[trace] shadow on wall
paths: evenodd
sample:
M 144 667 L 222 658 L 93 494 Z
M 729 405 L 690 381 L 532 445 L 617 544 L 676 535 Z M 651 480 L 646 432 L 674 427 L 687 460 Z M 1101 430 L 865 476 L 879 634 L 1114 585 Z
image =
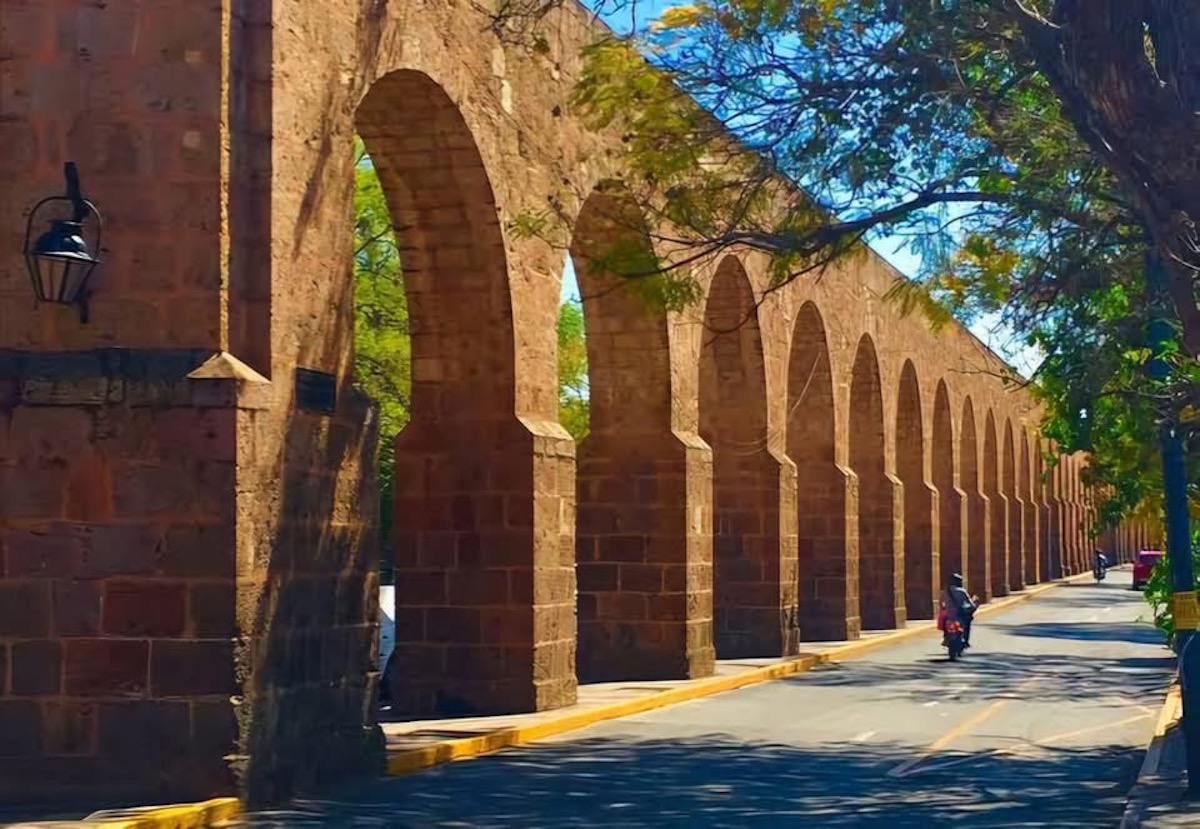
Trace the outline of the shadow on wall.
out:
M 766 743 L 745 744 L 714 734 L 687 740 L 630 742 L 596 739 L 498 755 L 485 762 L 454 764 L 421 775 L 383 780 L 332 799 L 302 802 L 292 810 L 251 814 L 242 825 L 254 827 L 364 826 L 579 827 L 751 827 L 808 826 L 832 827 L 1031 826 L 1086 827 L 1113 825 L 1120 819 L 1126 792 L 1139 767 L 1142 752 L 1135 748 L 1102 747 L 1089 750 L 1047 750 L 1028 756 L 985 755 L 939 772 L 939 767 L 962 757 L 951 752 L 930 761 L 927 769 L 904 777 L 888 777 L 885 771 L 913 758 L 912 747 L 887 744 L 869 746 L 832 744 L 812 750 Z
M 239 588 L 239 607 L 254 607 L 252 635 L 238 660 L 245 697 L 240 724 L 240 794 L 249 804 L 275 802 L 349 778 L 383 771 L 383 740 L 376 723 L 378 672 L 378 579 L 377 414 L 371 401 L 343 385 L 338 413 L 328 417 L 293 410 L 285 423 L 278 466 L 255 467 L 255 474 L 278 478 L 281 497 L 273 512 L 259 521 L 240 520 L 239 531 L 254 534 L 253 550 L 271 550 L 269 561 L 255 560 L 256 577 Z M 267 434 L 275 423 L 266 417 L 253 425 L 259 447 L 276 444 Z

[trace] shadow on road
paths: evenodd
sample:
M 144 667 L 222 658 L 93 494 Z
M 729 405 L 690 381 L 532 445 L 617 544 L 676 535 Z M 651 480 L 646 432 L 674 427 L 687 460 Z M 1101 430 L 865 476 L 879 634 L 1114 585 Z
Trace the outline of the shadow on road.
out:
M 1012 624 L 990 624 L 982 629 L 1024 637 L 1093 641 L 1127 642 L 1148 645 L 1163 644 L 1163 634 L 1156 629 L 1146 624 L 1130 622 L 1105 623 L 1101 622 L 1055 622 L 1032 625 Z
M 1069 653 L 1047 654 L 987 653 L 986 636 L 972 636 L 977 645 L 964 661 L 955 665 L 934 657 L 915 662 L 853 662 L 833 664 L 780 681 L 828 687 L 872 687 L 891 691 L 875 699 L 910 699 L 917 695 L 930 693 L 929 679 L 952 680 L 957 671 L 970 676 L 972 697 L 982 699 L 1010 698 L 1029 694 L 1028 684 L 1031 677 L 1040 678 L 1034 693 L 1039 700 L 1054 702 L 1094 701 L 1117 694 L 1157 705 L 1168 682 L 1173 659 L 1165 649 L 1163 657 L 1087 657 Z
M 828 827 L 1032 826 L 1089 827 L 1113 825 L 1119 820 L 1126 792 L 1141 761 L 1136 749 L 1101 748 L 1084 751 L 1052 750 L 1026 757 L 986 755 L 941 772 L 932 760 L 928 770 L 908 777 L 888 777 L 886 772 L 914 756 L 911 748 L 887 745 L 803 749 L 784 745 L 734 743 L 719 735 L 690 740 L 633 742 L 595 739 L 494 756 L 485 761 L 455 764 L 411 777 L 382 780 L 331 799 L 305 802 L 291 811 L 259 813 L 243 824 L 254 827 L 367 826 L 412 827 Z M 955 755 L 934 758 L 948 763 Z

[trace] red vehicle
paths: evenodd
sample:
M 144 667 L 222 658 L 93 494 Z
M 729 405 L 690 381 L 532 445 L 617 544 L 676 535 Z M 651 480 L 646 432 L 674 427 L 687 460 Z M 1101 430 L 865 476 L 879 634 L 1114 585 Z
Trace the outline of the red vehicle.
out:
M 1154 550 L 1143 550 L 1138 555 L 1133 565 L 1132 588 L 1136 590 L 1141 589 L 1148 581 L 1155 566 L 1163 556 L 1163 552 Z

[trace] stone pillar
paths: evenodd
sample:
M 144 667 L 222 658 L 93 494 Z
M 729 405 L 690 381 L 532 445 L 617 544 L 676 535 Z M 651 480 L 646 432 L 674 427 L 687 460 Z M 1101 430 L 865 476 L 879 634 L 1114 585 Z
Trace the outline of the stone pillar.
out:
M 936 617 L 940 593 L 943 586 L 940 569 L 940 525 L 939 494 L 936 488 L 921 480 L 915 488 L 915 495 L 909 492 L 909 486 L 905 484 L 905 497 L 906 503 L 904 532 L 906 599 L 905 603 L 908 619 L 930 619 Z
M 800 590 L 800 631 L 802 639 L 808 641 L 857 639 L 861 632 L 858 579 L 858 482 L 853 473 L 842 467 L 812 465 L 810 475 L 801 476 L 797 486 Z
M 794 654 L 798 646 L 798 618 L 795 525 L 796 469 L 790 461 L 783 461 L 767 451 L 736 454 L 736 449 L 717 454 L 714 464 L 714 489 L 717 494 L 714 512 L 713 554 L 714 560 L 714 640 L 720 658 L 766 657 Z M 786 533 L 780 505 L 790 505 L 790 532 Z
M 579 580 L 579 675 L 585 681 L 643 680 L 693 678 L 711 674 L 716 660 L 712 642 L 711 451 L 697 437 L 608 432 L 590 435 L 579 449 L 579 527 L 576 540 Z
M 506 422 L 417 421 L 401 432 L 396 449 L 396 643 L 392 700 L 397 711 L 416 716 L 483 715 L 549 709 L 574 701 L 575 575 L 569 546 L 564 550 L 559 534 L 559 480 L 570 481 L 575 447 L 565 433 L 533 431 L 538 426 L 513 419 Z
M 1015 493 L 1010 496 L 1006 511 L 1008 516 L 1009 574 L 1009 587 L 1011 591 L 1023 590 L 1032 577 L 1033 570 L 1028 569 L 1029 557 L 1028 549 L 1029 545 L 1028 533 L 1032 528 L 1027 528 L 1025 522 L 1026 505 L 1021 496 Z
M 1070 575 L 1070 563 L 1066 553 L 1064 532 L 1065 518 L 1064 503 L 1062 499 L 1061 478 L 1062 469 L 1058 467 L 1052 471 L 1047 493 L 1048 515 L 1048 544 L 1051 554 L 1051 560 L 1054 564 L 1053 577 L 1058 578 Z
M 981 603 L 990 601 L 993 596 L 991 565 L 991 518 L 990 499 L 980 491 L 967 491 L 967 501 L 966 508 L 968 518 L 967 570 L 964 574 L 969 592 L 978 596 Z

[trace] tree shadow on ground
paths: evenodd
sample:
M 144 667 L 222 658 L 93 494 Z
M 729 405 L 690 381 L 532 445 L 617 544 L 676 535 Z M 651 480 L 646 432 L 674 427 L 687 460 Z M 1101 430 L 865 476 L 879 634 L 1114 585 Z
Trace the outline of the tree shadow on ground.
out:
M 1027 756 L 982 755 L 961 763 L 962 755 L 937 755 L 905 777 L 886 773 L 916 756 L 911 746 L 831 744 L 810 749 L 767 743 L 747 744 L 712 735 L 698 739 L 636 742 L 594 739 L 507 752 L 479 761 L 452 764 L 419 775 L 375 781 L 332 798 L 299 803 L 291 810 L 248 815 L 243 824 L 254 828 L 323 826 L 456 827 L 750 827 L 925 827 L 948 826 L 1025 827 L 1093 827 L 1117 824 L 1141 759 L 1139 749 L 1112 746 L 1081 750 L 1043 750 Z
M 1127 642 L 1148 645 L 1163 644 L 1163 636 L 1161 632 L 1147 624 L 1121 621 L 1122 622 L 1056 622 L 1033 625 L 1011 624 L 989 624 L 987 630 L 1016 636 L 1085 641 Z
M 1169 681 L 1169 673 L 1174 660 L 1167 652 L 1161 657 L 1092 657 L 1069 653 L 1053 654 L 985 653 L 984 637 L 973 635 L 972 640 L 982 640 L 963 662 L 952 665 L 941 659 L 932 657 L 915 665 L 911 662 L 859 662 L 830 664 L 781 681 L 820 687 L 873 687 L 889 691 L 875 700 L 906 699 L 931 694 L 930 679 L 952 684 L 957 674 L 970 677 L 972 698 L 991 699 L 1027 697 L 1032 693 L 1039 700 L 1049 702 L 1088 702 L 1118 694 L 1157 705 Z M 1032 676 L 1040 680 L 1033 691 L 1028 686 Z

